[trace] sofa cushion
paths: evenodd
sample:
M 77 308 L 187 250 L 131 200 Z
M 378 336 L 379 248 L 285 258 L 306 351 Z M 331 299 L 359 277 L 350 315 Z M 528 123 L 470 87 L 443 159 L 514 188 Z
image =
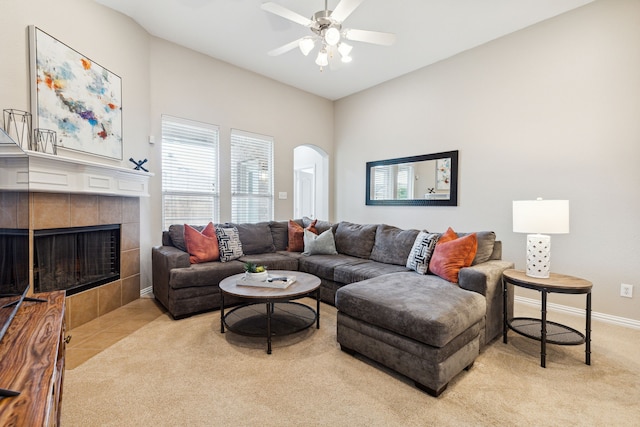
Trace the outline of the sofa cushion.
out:
M 298 261 L 296 257 L 288 256 L 280 252 L 274 252 L 272 253 L 257 254 L 249 255 L 245 255 L 239 258 L 238 260 L 244 263 L 248 262 L 253 264 L 266 266 L 268 270 L 287 270 L 298 271 Z
M 453 283 L 458 283 L 458 274 L 460 269 L 470 266 L 475 256 L 477 249 L 477 238 L 474 232 L 466 236 L 444 242 L 438 241 L 429 265 L 429 270 L 440 277 Z
M 333 281 L 335 268 L 340 265 L 361 263 L 367 261 L 360 258 L 339 254 L 337 255 L 317 255 L 303 256 L 298 260 L 300 271 L 312 274 L 322 279 Z
M 339 253 L 360 258 L 369 259 L 375 240 L 377 225 L 373 224 L 368 224 L 362 225 L 343 221 L 338 224 L 335 235 L 336 244 L 336 248 Z
M 331 228 L 334 234 L 338 225 L 338 223 L 334 224 L 330 222 L 316 219 L 312 219 L 308 217 L 304 216 L 302 219 L 302 224 L 305 228 L 315 221 L 315 227 L 318 234 L 319 234 Z
M 336 306 L 339 311 L 352 317 L 435 347 L 442 347 L 469 328 L 482 320 L 486 310 L 486 299 L 477 293 L 464 290 L 453 284 L 433 275 L 422 276 L 411 272 L 389 274 L 345 286 L 336 291 Z
M 476 255 L 471 265 L 476 265 L 487 261 L 492 259 L 493 252 L 495 244 L 496 238 L 495 232 L 491 231 L 480 231 L 475 233 L 477 237 L 478 246 Z M 472 233 L 458 233 L 458 237 L 463 237 Z
M 225 262 L 240 258 L 244 254 L 242 244 L 240 240 L 238 231 L 236 227 L 224 227 L 220 226 L 216 228 L 216 233 L 218 238 L 220 254 L 220 261 Z
M 190 264 L 199 263 L 218 260 L 220 258 L 219 247 L 214 225 L 210 222 L 201 232 L 186 224 L 184 226 L 184 238 L 187 251 L 190 256 Z
M 197 264 L 193 264 L 187 268 L 173 268 L 170 272 L 169 286 L 174 289 L 178 289 L 196 287 L 210 287 L 219 293 L 218 285 L 221 280 L 232 275 L 242 273 L 244 270 L 242 262 L 235 260 L 227 262 L 210 262 Z
M 389 264 L 393 264 L 405 266 L 415 240 L 419 232 L 418 230 L 405 230 L 392 226 L 384 224 L 380 224 L 377 228 L 375 236 L 374 245 L 371 252 L 370 259 L 376 261 Z
M 406 263 L 406 267 L 419 273 L 420 274 L 427 274 L 430 261 L 437 243 L 440 235 L 436 233 L 429 233 L 422 231 L 417 236 L 413 244 Z
M 304 250 L 303 255 L 336 255 L 337 253 L 334 240 L 333 232 L 329 229 L 324 232 L 317 235 L 309 230 L 304 228 Z
M 260 222 L 258 223 L 241 223 L 243 224 L 229 223 L 225 224 L 226 227 L 235 227 L 238 231 L 240 240 L 242 244 L 242 250 L 244 254 L 259 254 L 271 252 L 275 252 L 275 248 L 269 222 Z
M 334 281 L 343 284 L 349 284 L 357 282 L 390 273 L 403 272 L 407 271 L 406 267 L 393 264 L 389 264 L 368 260 L 355 264 L 348 264 L 336 266 L 334 272 Z
M 288 242 L 288 221 L 270 221 L 269 225 L 271 232 L 275 251 L 282 251 L 286 250 Z

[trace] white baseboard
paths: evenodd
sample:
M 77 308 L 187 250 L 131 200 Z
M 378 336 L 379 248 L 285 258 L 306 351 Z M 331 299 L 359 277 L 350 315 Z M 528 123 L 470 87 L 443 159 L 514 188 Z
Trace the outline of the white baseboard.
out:
M 640 330 L 640 321 L 592 311 L 592 320 L 597 320 L 616 325 Z M 553 303 L 547 303 L 547 310 L 578 316 L 584 316 L 585 310 Z M 539 309 L 541 304 L 540 300 L 517 296 L 515 298 L 516 302 L 535 307 Z
M 153 290 L 152 286 L 148 286 L 147 288 L 141 289 L 140 294 L 141 297 L 146 297 L 144 296 L 151 295 L 153 291 Z

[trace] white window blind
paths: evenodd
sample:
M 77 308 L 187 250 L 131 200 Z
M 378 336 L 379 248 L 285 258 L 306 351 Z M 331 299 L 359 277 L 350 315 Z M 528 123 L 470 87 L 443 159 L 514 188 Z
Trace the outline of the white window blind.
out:
M 204 225 L 210 221 L 219 222 L 218 162 L 219 128 L 214 125 L 166 116 L 162 116 L 162 180 L 163 226 L 166 231 L 171 224 L 185 224 Z
M 392 170 L 390 166 L 377 166 L 373 168 L 374 182 L 374 188 L 372 196 L 372 199 L 377 200 L 384 200 L 393 198 L 393 181 Z
M 403 164 L 398 165 L 389 165 L 377 166 L 373 168 L 374 189 L 372 190 L 373 194 L 371 196 L 373 200 L 404 199 L 413 199 L 414 185 L 414 170 L 413 166 Z
M 232 222 L 239 223 L 253 223 L 273 220 L 273 138 L 232 129 L 231 134 L 231 169 L 232 199 Z

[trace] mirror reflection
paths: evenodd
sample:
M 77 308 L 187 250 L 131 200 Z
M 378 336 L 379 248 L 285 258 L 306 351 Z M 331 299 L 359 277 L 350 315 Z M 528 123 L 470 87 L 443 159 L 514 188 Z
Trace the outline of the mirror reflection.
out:
M 367 163 L 367 205 L 457 205 L 457 171 L 458 151 L 447 152 L 379 161 Z

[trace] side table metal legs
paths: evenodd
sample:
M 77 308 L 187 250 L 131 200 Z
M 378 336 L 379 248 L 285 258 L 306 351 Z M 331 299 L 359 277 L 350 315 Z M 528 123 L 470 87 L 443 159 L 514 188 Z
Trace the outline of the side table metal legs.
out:
M 547 306 L 547 291 L 541 291 L 542 295 L 541 314 L 541 367 L 546 368 L 546 352 L 547 330 L 546 316 L 547 314 L 546 308 Z
M 591 291 L 587 295 L 586 319 L 585 342 L 585 363 L 589 366 L 591 363 L 591 306 Z

